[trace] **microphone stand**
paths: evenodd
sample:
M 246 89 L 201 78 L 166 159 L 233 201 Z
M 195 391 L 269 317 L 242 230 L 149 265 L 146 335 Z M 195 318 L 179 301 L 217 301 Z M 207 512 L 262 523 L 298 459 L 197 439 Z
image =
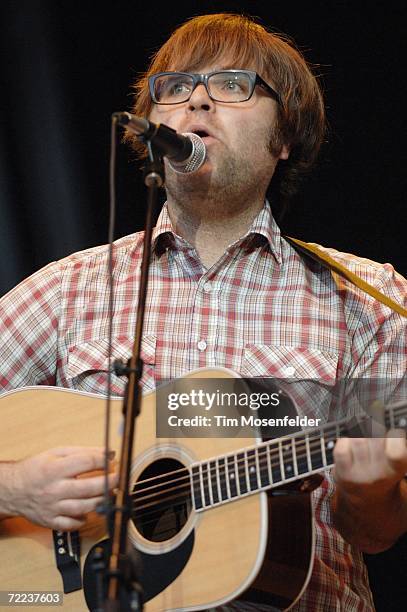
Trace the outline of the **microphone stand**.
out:
M 132 355 L 126 366 L 119 360 L 114 363 L 116 375 L 128 377 L 123 405 L 124 419 L 124 428 L 119 471 L 119 482 L 115 502 L 110 514 L 111 548 L 108 567 L 105 571 L 107 582 L 107 596 L 102 609 L 106 612 L 118 612 L 124 610 L 139 611 L 143 610 L 142 589 L 138 577 L 138 555 L 135 549 L 129 550 L 127 534 L 128 521 L 131 517 L 131 498 L 129 494 L 129 487 L 135 425 L 135 419 L 139 415 L 142 391 L 140 381 L 144 364 L 140 355 L 147 292 L 153 222 L 153 216 L 156 206 L 158 190 L 164 183 L 164 166 L 161 159 L 157 158 L 150 141 L 146 141 L 149 157 L 144 176 L 144 182 L 148 189 L 148 197 L 145 226 L 136 326 Z

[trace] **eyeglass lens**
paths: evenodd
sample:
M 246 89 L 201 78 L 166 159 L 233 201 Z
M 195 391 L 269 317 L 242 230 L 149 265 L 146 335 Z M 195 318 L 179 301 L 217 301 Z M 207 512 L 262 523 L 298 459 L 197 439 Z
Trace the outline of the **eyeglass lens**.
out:
M 238 102 L 247 100 L 250 96 L 252 92 L 252 85 L 248 74 L 241 72 L 236 72 L 232 73 L 227 71 L 214 73 L 207 78 L 207 87 L 209 95 L 215 100 L 226 102 Z M 192 93 L 194 85 L 194 80 L 192 76 L 174 73 L 170 75 L 161 75 L 155 80 L 154 91 L 156 101 L 164 104 L 179 103 L 188 100 Z

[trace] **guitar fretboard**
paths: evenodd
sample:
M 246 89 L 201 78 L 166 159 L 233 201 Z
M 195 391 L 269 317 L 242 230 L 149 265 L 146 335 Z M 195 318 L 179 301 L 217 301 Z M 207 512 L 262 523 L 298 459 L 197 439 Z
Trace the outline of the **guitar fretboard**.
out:
M 328 424 L 317 430 L 299 433 L 263 443 L 240 451 L 198 462 L 191 466 L 190 477 L 193 504 L 196 511 L 200 511 L 255 493 L 283 485 L 329 468 L 333 466 L 333 451 L 337 438 L 349 435 L 350 420 L 346 419 L 335 424 Z M 407 408 L 405 402 L 385 409 L 385 423 L 386 429 L 394 428 L 407 429 Z

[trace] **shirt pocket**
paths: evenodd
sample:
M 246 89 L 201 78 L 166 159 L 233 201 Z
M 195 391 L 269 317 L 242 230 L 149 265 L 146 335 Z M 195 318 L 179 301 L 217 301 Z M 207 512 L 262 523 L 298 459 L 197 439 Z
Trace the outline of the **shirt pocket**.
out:
M 67 372 L 69 387 L 85 391 L 105 394 L 106 390 L 108 367 L 108 338 L 98 338 L 70 347 L 68 357 Z M 142 337 L 141 356 L 144 364 L 141 382 L 144 392 L 155 388 L 155 369 L 156 337 L 150 335 Z M 131 356 L 133 345 L 133 338 L 126 336 L 121 336 L 112 338 L 112 360 L 121 359 L 125 364 Z M 127 382 L 127 376 L 119 377 L 112 373 L 112 394 L 122 396 Z
M 308 417 L 321 419 L 321 424 L 330 420 L 330 415 L 335 412 L 337 388 L 336 384 L 337 380 L 338 354 L 314 348 L 293 346 L 249 344 L 244 349 L 242 368 L 242 376 L 247 377 L 272 378 L 274 382 L 291 400 L 297 412 Z

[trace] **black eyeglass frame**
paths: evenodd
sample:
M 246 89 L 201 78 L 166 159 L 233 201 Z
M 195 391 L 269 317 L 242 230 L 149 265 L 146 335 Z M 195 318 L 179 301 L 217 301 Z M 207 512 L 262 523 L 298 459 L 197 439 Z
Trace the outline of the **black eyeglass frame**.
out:
M 218 70 L 204 74 L 197 74 L 185 72 L 172 71 L 166 72 L 162 72 L 151 75 L 148 79 L 150 95 L 153 102 L 160 105 L 172 105 L 184 103 L 189 100 L 198 84 L 203 83 L 210 99 L 217 102 L 228 103 L 239 103 L 248 101 L 253 95 L 256 85 L 258 85 L 268 92 L 279 105 L 283 107 L 282 101 L 280 95 L 254 71 L 243 69 L 226 69 L 224 70 Z M 211 95 L 208 89 L 208 79 L 213 75 L 226 72 L 229 73 L 243 73 L 248 76 L 251 88 L 250 95 L 243 100 L 226 102 L 215 98 Z M 161 102 L 156 99 L 154 91 L 154 84 L 158 77 L 174 75 L 176 74 L 192 77 L 193 81 L 193 85 L 189 96 L 184 100 L 177 102 Z

